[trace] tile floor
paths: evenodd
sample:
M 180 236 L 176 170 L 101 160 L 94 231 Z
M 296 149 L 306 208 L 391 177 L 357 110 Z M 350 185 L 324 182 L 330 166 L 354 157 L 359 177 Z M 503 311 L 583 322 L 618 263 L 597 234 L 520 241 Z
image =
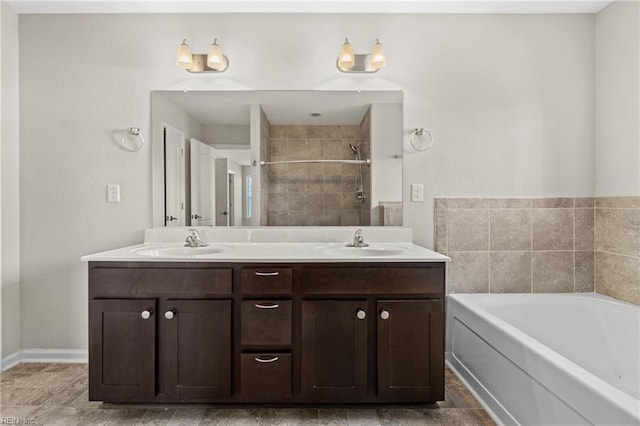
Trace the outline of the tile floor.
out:
M 495 425 L 489 417 L 454 375 L 447 369 L 446 400 L 436 404 L 401 406 L 350 406 L 346 408 L 216 408 L 182 406 L 174 407 L 157 407 L 102 404 L 88 401 L 87 380 L 87 364 L 21 364 L 1 374 L 0 398 L 0 424 L 65 425 L 295 425 Z

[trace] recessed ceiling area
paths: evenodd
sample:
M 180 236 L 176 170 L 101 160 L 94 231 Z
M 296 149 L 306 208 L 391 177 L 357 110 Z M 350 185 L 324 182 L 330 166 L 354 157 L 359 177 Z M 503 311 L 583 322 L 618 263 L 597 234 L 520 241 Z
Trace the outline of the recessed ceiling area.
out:
M 497 13 L 513 14 L 528 13 L 596 13 L 609 4 L 612 0 L 567 0 L 563 1 L 533 0 L 526 1 L 512 0 L 493 1 L 471 0 L 462 1 L 454 0 L 443 0 L 435 1 L 413 0 L 394 1 L 386 0 L 257 0 L 138 0 L 134 1 L 120 0 L 83 0 L 79 1 L 51 0 L 13 0 L 8 2 L 18 14 L 40 14 L 95 13 L 466 13 L 492 14 Z
M 161 94 L 189 114 L 203 125 L 249 125 L 250 117 L 250 105 L 260 105 L 271 124 L 280 125 L 344 125 L 359 124 L 372 103 L 402 103 L 402 92 L 397 91 L 234 91 L 154 91 L 153 93 Z M 309 115 L 313 112 L 322 114 L 316 117 Z

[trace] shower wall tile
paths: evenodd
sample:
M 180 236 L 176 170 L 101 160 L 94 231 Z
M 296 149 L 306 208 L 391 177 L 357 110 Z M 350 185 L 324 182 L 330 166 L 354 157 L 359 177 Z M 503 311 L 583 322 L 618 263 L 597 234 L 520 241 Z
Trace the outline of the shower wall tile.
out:
M 490 201 L 490 207 L 499 209 L 514 208 L 532 208 L 532 200 L 528 198 L 491 198 Z
M 448 234 L 448 247 L 449 251 L 487 251 L 489 247 L 489 209 L 469 209 L 449 208 L 447 212 Z
M 593 291 L 594 285 L 594 210 L 595 200 L 591 198 L 546 198 L 542 199 L 522 198 L 491 198 L 477 199 L 435 198 L 434 203 L 435 249 L 451 257 L 448 291 L 453 292 L 478 291 L 488 285 L 488 291 L 493 293 L 512 292 L 554 292 Z M 482 259 L 488 259 L 488 275 L 484 275 Z M 479 279 L 475 285 L 471 279 Z
M 541 293 L 574 292 L 574 253 L 570 251 L 555 252 L 551 251 L 546 251 L 542 252 L 532 252 L 532 289 L 534 293 Z
M 589 251 L 575 251 L 575 292 L 593 292 L 595 287 L 594 284 L 594 270 L 595 254 L 593 250 Z
M 574 208 L 574 198 L 533 198 L 532 201 L 532 208 Z
M 573 240 L 574 232 L 573 228 L 574 210 L 566 208 L 548 208 L 534 208 L 532 211 L 532 246 L 533 250 L 574 250 Z
M 435 198 L 434 203 L 434 233 L 436 250 L 451 257 L 452 261 L 448 265 L 447 292 L 597 292 L 640 305 L 640 197 L 616 197 L 594 198 L 583 197 L 578 198 L 479 198 Z
M 310 163 L 305 164 L 270 165 L 263 172 L 266 193 L 264 199 L 269 224 L 288 225 L 298 225 L 337 226 L 346 224 L 367 226 L 370 222 L 370 196 L 365 203 L 355 203 L 354 194 L 356 187 L 356 167 L 351 165 Z M 270 127 L 269 132 L 271 136 L 266 150 L 272 161 L 316 159 L 353 159 L 354 155 L 348 144 L 358 145 L 362 152 L 369 152 L 368 141 L 361 138 L 362 129 L 360 125 L 344 126 L 302 126 L 276 125 Z M 370 182 L 364 182 L 363 186 L 366 194 L 370 193 Z M 363 180 L 370 179 L 369 175 L 363 174 Z
M 601 252 L 596 251 L 595 260 L 595 268 L 596 292 L 635 304 L 640 306 L 640 258 Z
M 631 303 L 640 305 L 640 197 L 608 197 L 596 199 L 595 218 L 595 291 Z
M 595 232 L 597 244 L 595 250 L 631 256 L 640 257 L 640 208 L 596 208 L 596 222 L 597 224 Z
M 529 293 L 532 291 L 531 270 L 531 251 L 512 252 L 491 252 L 489 256 L 490 262 L 490 291 L 493 293 Z
M 640 208 L 640 197 L 600 197 L 596 199 L 596 208 Z
M 575 222 L 574 226 L 575 240 L 575 250 L 582 251 L 594 250 L 594 208 L 575 208 Z
M 489 290 L 489 258 L 487 252 L 449 252 L 449 256 L 451 257 L 451 261 L 448 266 L 448 292 L 453 293 L 487 293 Z
M 504 251 L 531 250 L 531 224 L 532 216 L 531 209 L 516 209 L 492 208 L 490 211 L 490 249 L 493 251 Z

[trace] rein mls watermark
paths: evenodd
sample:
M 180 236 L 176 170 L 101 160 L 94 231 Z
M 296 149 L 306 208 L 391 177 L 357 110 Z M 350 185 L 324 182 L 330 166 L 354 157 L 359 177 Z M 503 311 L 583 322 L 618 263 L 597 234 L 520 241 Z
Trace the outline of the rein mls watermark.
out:
M 0 424 L 5 425 L 24 425 L 35 424 L 35 420 L 25 417 L 0 417 Z

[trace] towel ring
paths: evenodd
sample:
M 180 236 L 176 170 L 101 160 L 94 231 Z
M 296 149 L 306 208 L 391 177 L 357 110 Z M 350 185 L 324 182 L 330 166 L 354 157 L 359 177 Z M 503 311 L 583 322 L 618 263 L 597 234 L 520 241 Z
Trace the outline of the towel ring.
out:
M 144 144 L 144 137 L 141 132 L 139 128 L 132 127 L 127 130 L 123 131 L 122 135 L 121 144 L 126 151 L 135 152 L 140 151 Z M 129 137 L 139 137 L 139 141 L 137 142 L 135 146 L 130 146 L 129 141 L 134 138 Z
M 417 151 L 426 151 L 430 149 L 433 144 L 433 138 L 430 132 L 422 128 L 416 128 L 412 133 L 410 139 L 410 143 L 413 148 Z

